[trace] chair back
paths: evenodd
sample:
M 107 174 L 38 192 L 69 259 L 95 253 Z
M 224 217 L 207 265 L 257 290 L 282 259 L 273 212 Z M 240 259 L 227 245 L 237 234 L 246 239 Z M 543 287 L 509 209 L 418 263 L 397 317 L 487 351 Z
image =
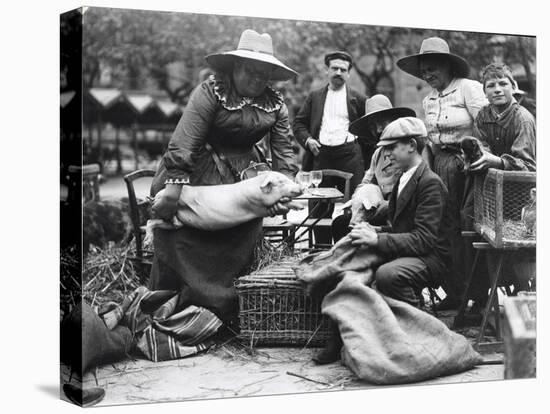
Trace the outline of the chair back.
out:
M 140 215 L 140 206 L 149 202 L 146 200 L 138 201 L 134 184 L 136 180 L 149 177 L 154 177 L 155 173 L 155 170 L 149 169 L 141 169 L 125 175 L 124 178 L 127 187 L 131 221 L 132 221 L 133 232 L 136 244 L 136 258 L 142 265 L 145 262 L 143 246 L 142 247 L 143 239 L 143 232 L 140 224 L 142 218 Z
M 351 179 L 354 175 L 352 173 L 346 172 L 340 170 L 330 169 L 324 169 L 320 171 L 322 171 L 323 177 L 336 177 L 345 180 L 344 195 L 342 202 L 346 202 L 350 199 L 351 195 L 350 193 Z
M 69 180 L 67 201 L 71 203 L 79 203 L 81 199 L 82 204 L 87 202 L 100 200 L 99 189 L 99 182 L 100 168 L 99 164 L 86 164 L 81 166 L 73 165 L 68 165 L 68 174 Z

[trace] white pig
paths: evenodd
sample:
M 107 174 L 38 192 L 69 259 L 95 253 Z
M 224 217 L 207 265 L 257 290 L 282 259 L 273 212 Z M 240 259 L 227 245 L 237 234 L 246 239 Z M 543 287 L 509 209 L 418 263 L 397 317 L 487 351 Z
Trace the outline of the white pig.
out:
M 293 198 L 302 194 L 301 187 L 281 173 L 271 171 L 258 176 L 232 184 L 209 186 L 183 186 L 179 200 L 177 212 L 172 224 L 158 219 L 150 220 L 148 227 L 178 228 L 184 225 L 205 230 L 219 230 L 233 227 L 255 218 L 269 216 L 268 209 L 283 198 Z M 297 210 L 302 208 L 298 203 L 287 200 L 284 204 L 290 208 Z M 161 197 L 164 190 L 162 190 L 155 196 L 155 200 Z

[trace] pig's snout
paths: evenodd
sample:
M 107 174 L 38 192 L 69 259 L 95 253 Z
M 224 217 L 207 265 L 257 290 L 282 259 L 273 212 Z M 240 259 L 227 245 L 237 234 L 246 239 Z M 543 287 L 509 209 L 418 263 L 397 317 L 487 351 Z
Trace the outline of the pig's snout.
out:
M 296 183 L 292 182 L 290 182 L 288 183 L 287 184 L 288 189 L 287 187 L 288 196 L 292 198 L 296 197 L 302 194 L 304 192 L 303 191 L 300 185 Z
M 262 193 L 267 194 L 277 194 L 278 198 L 284 197 L 288 197 L 292 198 L 298 196 L 302 194 L 302 190 L 300 186 L 296 183 L 291 180 L 287 177 L 280 173 L 274 172 L 270 172 L 272 173 L 266 174 L 265 178 L 260 186 Z
M 277 202 L 284 200 L 285 202 L 289 199 L 292 199 L 302 194 L 303 192 L 300 185 L 289 181 L 281 184 L 282 185 L 277 186 L 272 189 L 272 198 Z

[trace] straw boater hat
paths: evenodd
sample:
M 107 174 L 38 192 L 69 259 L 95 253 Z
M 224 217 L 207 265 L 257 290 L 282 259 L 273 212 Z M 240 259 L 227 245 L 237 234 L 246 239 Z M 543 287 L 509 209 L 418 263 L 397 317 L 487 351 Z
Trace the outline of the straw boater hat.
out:
M 226 72 L 232 69 L 236 57 L 248 59 L 268 63 L 275 67 L 271 75 L 270 80 L 276 81 L 287 80 L 299 74 L 274 57 L 273 52 L 272 37 L 266 33 L 260 34 L 253 30 L 247 29 L 242 33 L 236 50 L 226 52 L 211 54 L 206 57 L 207 63 L 214 69 Z
M 412 138 L 427 137 L 427 131 L 424 123 L 419 119 L 415 117 L 404 117 L 396 120 L 387 125 L 383 132 L 377 145 L 378 146 L 386 146 L 391 145 L 400 141 Z
M 438 37 L 432 37 L 423 40 L 419 53 L 402 58 L 397 61 L 397 66 L 404 71 L 418 78 L 422 79 L 419 63 L 422 56 L 442 56 L 448 59 L 451 63 L 455 77 L 464 78 L 468 76 L 469 72 L 469 64 L 465 59 L 457 55 L 450 53 L 448 45 L 446 41 Z
M 389 99 L 385 96 L 381 94 L 377 94 L 366 100 L 365 107 L 365 115 L 351 123 L 348 131 L 355 135 L 364 135 L 368 130 L 368 124 L 375 121 L 379 116 L 391 116 L 396 119 L 402 117 L 415 117 L 416 115 L 415 111 L 409 108 L 403 107 L 393 107 Z

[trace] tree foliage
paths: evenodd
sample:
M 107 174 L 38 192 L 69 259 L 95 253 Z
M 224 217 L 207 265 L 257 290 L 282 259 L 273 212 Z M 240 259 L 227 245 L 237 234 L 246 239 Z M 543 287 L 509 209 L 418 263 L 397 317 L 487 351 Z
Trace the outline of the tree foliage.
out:
M 241 32 L 247 28 L 269 33 L 273 38 L 276 56 L 300 73 L 298 79 L 283 85 L 290 107 L 301 102 L 314 80 L 324 78 L 322 56 L 329 50 L 340 49 L 349 51 L 357 60 L 356 71 L 364 85 L 364 91 L 369 95 L 376 93 L 383 78 L 391 83 L 396 61 L 401 56 L 417 52 L 424 37 L 435 35 L 443 37 L 449 42 L 451 51 L 466 58 L 473 68 L 472 72 L 475 78 L 483 66 L 493 60 L 495 50 L 492 34 L 349 24 L 212 15 L 97 8 L 91 8 L 85 13 L 83 21 L 83 81 L 85 88 L 97 85 L 102 70 L 110 67 L 113 86 L 134 89 L 143 88 L 152 81 L 155 87 L 166 92 L 172 101 L 184 103 L 206 67 L 205 54 L 235 49 Z M 504 35 L 505 46 L 504 57 L 505 63 L 522 65 L 533 92 L 536 76 L 531 69 L 535 59 L 535 38 Z M 184 68 L 176 73 L 169 66 L 177 61 Z

